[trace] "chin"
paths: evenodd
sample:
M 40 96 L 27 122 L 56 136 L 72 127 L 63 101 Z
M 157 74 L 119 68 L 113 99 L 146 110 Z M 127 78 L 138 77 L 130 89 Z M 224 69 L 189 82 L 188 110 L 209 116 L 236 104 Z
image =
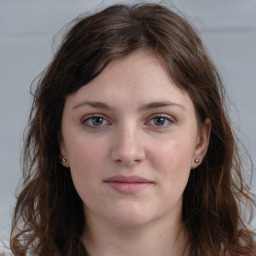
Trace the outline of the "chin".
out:
M 109 217 L 110 221 L 115 225 L 121 227 L 137 227 L 145 224 L 151 221 L 154 217 L 148 215 L 149 211 L 144 209 L 138 209 L 135 207 L 130 207 L 132 206 L 129 207 L 121 208 L 113 210 L 110 217 L 109 215 Z
M 123 216 L 121 217 L 112 219 L 114 225 L 118 227 L 129 228 L 135 228 L 141 226 L 142 226 L 148 223 L 148 221 L 144 218 L 138 218 L 133 216 L 129 216 L 123 217 Z

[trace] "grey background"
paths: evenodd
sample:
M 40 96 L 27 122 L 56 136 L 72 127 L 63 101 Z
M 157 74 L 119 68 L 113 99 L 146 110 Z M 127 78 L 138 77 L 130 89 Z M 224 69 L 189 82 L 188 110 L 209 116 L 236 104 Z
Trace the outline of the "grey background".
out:
M 80 0 L 0 0 L 0 140 L 0 239 L 8 239 L 11 221 L 11 213 L 15 200 L 15 188 L 21 175 L 20 170 L 20 155 L 22 144 L 22 135 L 28 116 L 31 99 L 29 92 L 31 82 L 43 69 L 51 59 L 52 53 L 59 41 L 59 37 L 56 37 L 56 43 L 52 43 L 53 36 L 67 23 L 83 12 L 99 10 L 118 1 Z M 176 6 L 192 21 L 201 35 L 209 52 L 221 73 L 232 103 L 229 107 L 233 124 L 239 136 L 247 148 L 256 165 L 256 40 L 256 0 L 178 0 L 176 1 L 162 1 L 163 3 Z M 252 190 L 256 192 L 256 177 L 252 183 Z M 133 1 L 123 1 L 127 3 Z M 255 220 L 253 226 L 256 227 Z

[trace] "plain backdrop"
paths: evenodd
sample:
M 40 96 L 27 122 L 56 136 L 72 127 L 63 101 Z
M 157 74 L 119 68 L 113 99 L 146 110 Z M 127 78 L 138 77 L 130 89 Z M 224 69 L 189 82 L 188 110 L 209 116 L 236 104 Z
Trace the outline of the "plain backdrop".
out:
M 53 44 L 53 37 L 64 25 L 83 12 L 94 12 L 118 1 L 79 0 L 0 0 L 0 167 L 0 239 L 8 239 L 10 229 L 12 208 L 15 201 L 15 189 L 21 176 L 20 157 L 22 142 L 22 136 L 27 120 L 31 103 L 31 97 L 29 91 L 32 80 L 41 72 L 51 59 L 52 54 L 58 45 L 60 40 L 59 36 L 55 37 L 55 41 Z M 200 33 L 209 52 L 221 73 L 230 98 L 229 107 L 234 128 L 246 147 L 256 165 L 256 35 L 256 0 L 178 0 L 176 1 L 162 1 L 162 3 L 176 7 L 184 12 Z M 252 182 L 252 190 L 256 192 L 256 178 Z M 133 1 L 122 1 L 126 3 L 133 3 Z

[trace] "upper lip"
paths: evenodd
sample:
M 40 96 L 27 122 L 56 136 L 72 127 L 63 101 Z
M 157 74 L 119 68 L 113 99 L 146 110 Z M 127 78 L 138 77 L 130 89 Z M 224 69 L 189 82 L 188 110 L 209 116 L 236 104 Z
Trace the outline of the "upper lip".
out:
M 106 182 L 112 182 L 129 183 L 154 183 L 151 181 L 146 179 L 139 176 L 131 176 L 115 175 L 117 176 L 113 176 L 104 180 Z

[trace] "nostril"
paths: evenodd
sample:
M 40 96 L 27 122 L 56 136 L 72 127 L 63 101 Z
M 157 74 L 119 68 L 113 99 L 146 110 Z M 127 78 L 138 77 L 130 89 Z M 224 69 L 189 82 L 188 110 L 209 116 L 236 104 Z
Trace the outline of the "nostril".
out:
M 118 151 L 118 150 L 112 153 L 112 159 L 115 163 L 120 164 L 122 164 L 126 166 L 131 166 L 139 163 L 144 160 L 144 155 L 143 150 L 129 151 Z
M 114 161 L 118 164 L 121 164 L 127 166 L 132 166 L 141 162 L 141 160 L 137 159 L 117 159 Z

